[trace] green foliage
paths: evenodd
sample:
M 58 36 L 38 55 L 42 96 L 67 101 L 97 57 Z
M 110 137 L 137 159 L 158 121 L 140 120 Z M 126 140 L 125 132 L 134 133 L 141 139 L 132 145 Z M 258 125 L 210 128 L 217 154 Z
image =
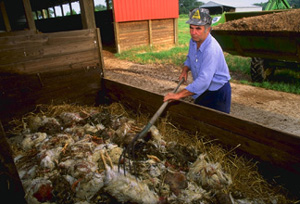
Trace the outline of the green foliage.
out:
M 287 1 L 292 8 L 300 8 L 300 1 L 298 0 L 287 0 Z M 258 3 L 254 5 L 261 6 L 262 6 L 263 10 L 265 10 L 266 6 L 268 3 L 269 2 L 264 2 L 266 3 Z
M 100 4 L 95 6 L 95 11 L 99 11 L 106 10 L 106 6 Z
M 105 0 L 105 5 L 100 4 L 96 5 L 95 6 L 95 11 L 100 11 L 107 10 L 106 2 Z M 108 1 L 109 7 L 110 10 L 112 7 L 112 0 L 110 0 Z
M 300 8 L 300 1 L 298 0 L 288 0 L 288 2 L 292 8 Z
M 73 8 L 72 10 L 72 15 L 76 15 L 77 14 L 75 10 Z M 69 12 L 67 12 L 66 15 L 67 16 L 71 15 L 71 13 Z
M 188 14 L 191 9 L 198 7 L 204 4 L 202 3 L 204 2 L 199 2 L 196 0 L 179 0 L 179 14 Z

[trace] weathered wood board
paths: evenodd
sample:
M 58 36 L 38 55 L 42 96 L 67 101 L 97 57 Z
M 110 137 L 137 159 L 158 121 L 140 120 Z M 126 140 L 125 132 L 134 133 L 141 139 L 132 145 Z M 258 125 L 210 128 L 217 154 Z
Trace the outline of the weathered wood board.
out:
M 15 116 L 19 116 L 33 109 L 38 104 L 51 104 L 67 103 L 92 105 L 96 103 L 96 98 L 99 92 L 103 66 L 103 62 L 101 58 L 101 43 L 99 37 L 99 32 L 95 29 L 82 30 L 52 33 L 45 34 L 29 32 L 21 35 L 9 35 L 0 37 L 0 120 L 4 122 L 9 120 Z
M 175 31 L 177 24 L 174 23 L 174 19 L 156 19 L 152 20 L 135 21 L 129 22 L 120 22 L 116 23 L 116 40 L 120 51 L 128 50 L 134 47 L 143 46 L 153 46 L 151 45 L 158 46 L 170 46 L 175 45 L 176 41 L 176 37 L 177 33 Z

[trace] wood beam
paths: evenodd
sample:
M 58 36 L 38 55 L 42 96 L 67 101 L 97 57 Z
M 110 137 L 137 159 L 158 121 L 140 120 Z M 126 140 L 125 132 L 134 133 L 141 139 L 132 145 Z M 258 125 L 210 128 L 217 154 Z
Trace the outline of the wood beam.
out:
M 150 18 L 148 21 L 148 30 L 149 42 L 149 46 L 152 47 L 153 46 L 152 31 L 152 21 Z
M 73 12 L 71 1 L 69 1 L 70 12 L 70 16 L 71 15 L 75 14 Z
M 0 193 L 1 199 L 3 199 L 12 203 L 15 203 L 26 204 L 26 202 L 24 198 L 25 197 L 25 193 L 19 176 L 12 155 L 12 151 L 7 140 L 5 132 L 1 122 L 0 120 L 0 174 L 1 189 Z
M 120 45 L 119 32 L 119 24 L 118 22 L 114 22 L 114 27 L 115 37 L 115 41 L 117 52 L 117 53 L 121 53 Z
M 7 32 L 10 32 L 11 30 L 11 28 L 8 16 L 6 10 L 4 2 L 5 1 L 1 1 L 0 3 L 1 11 L 5 26 Z
M 174 18 L 174 24 L 173 22 L 174 28 L 174 42 L 176 46 L 178 43 L 178 19 L 176 18 Z
M 30 0 L 23 0 L 23 3 L 26 17 L 29 30 L 36 30 L 36 27 L 35 22 L 33 16 L 32 10 L 30 2 Z
M 50 15 L 49 8 L 46 9 L 47 14 L 47 18 L 50 18 Z
M 60 5 L 61 10 L 62 14 L 63 17 L 64 15 L 64 10 L 62 5 Z
M 108 10 L 110 10 L 109 1 L 110 0 L 106 0 L 107 11 Z
M 57 17 L 55 7 L 53 7 L 54 15 L 54 17 Z
M 94 4 L 93 0 L 79 0 L 80 4 L 81 13 L 81 17 L 82 21 L 83 29 L 95 29 L 96 27 L 94 9 Z

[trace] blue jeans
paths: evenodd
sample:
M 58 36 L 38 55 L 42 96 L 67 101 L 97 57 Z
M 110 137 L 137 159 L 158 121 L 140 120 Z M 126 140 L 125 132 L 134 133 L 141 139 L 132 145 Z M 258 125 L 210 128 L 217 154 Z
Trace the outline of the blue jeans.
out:
M 231 98 L 231 87 L 230 82 L 228 82 L 222 86 L 219 90 L 213 91 L 206 91 L 201 95 L 199 97 L 195 99 L 194 103 L 199 105 L 214 109 L 220 111 L 230 114 Z

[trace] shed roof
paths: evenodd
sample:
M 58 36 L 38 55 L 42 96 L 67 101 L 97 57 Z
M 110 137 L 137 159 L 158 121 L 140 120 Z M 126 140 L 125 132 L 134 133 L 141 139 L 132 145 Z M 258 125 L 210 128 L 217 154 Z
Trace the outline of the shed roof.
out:
M 213 0 L 215 1 L 210 1 L 207 3 L 201 6 L 202 7 L 209 7 L 226 6 L 236 8 L 242 7 L 246 7 L 255 8 L 260 7 L 247 2 L 239 0 L 229 0 L 231 1 L 225 0 Z M 213 6 L 214 5 L 216 6 Z
M 79 1 L 80 0 L 30 0 L 30 3 L 33 11 L 38 10 L 45 9 L 47 8 L 56 6 L 62 4 L 67 4 L 67 3 Z

